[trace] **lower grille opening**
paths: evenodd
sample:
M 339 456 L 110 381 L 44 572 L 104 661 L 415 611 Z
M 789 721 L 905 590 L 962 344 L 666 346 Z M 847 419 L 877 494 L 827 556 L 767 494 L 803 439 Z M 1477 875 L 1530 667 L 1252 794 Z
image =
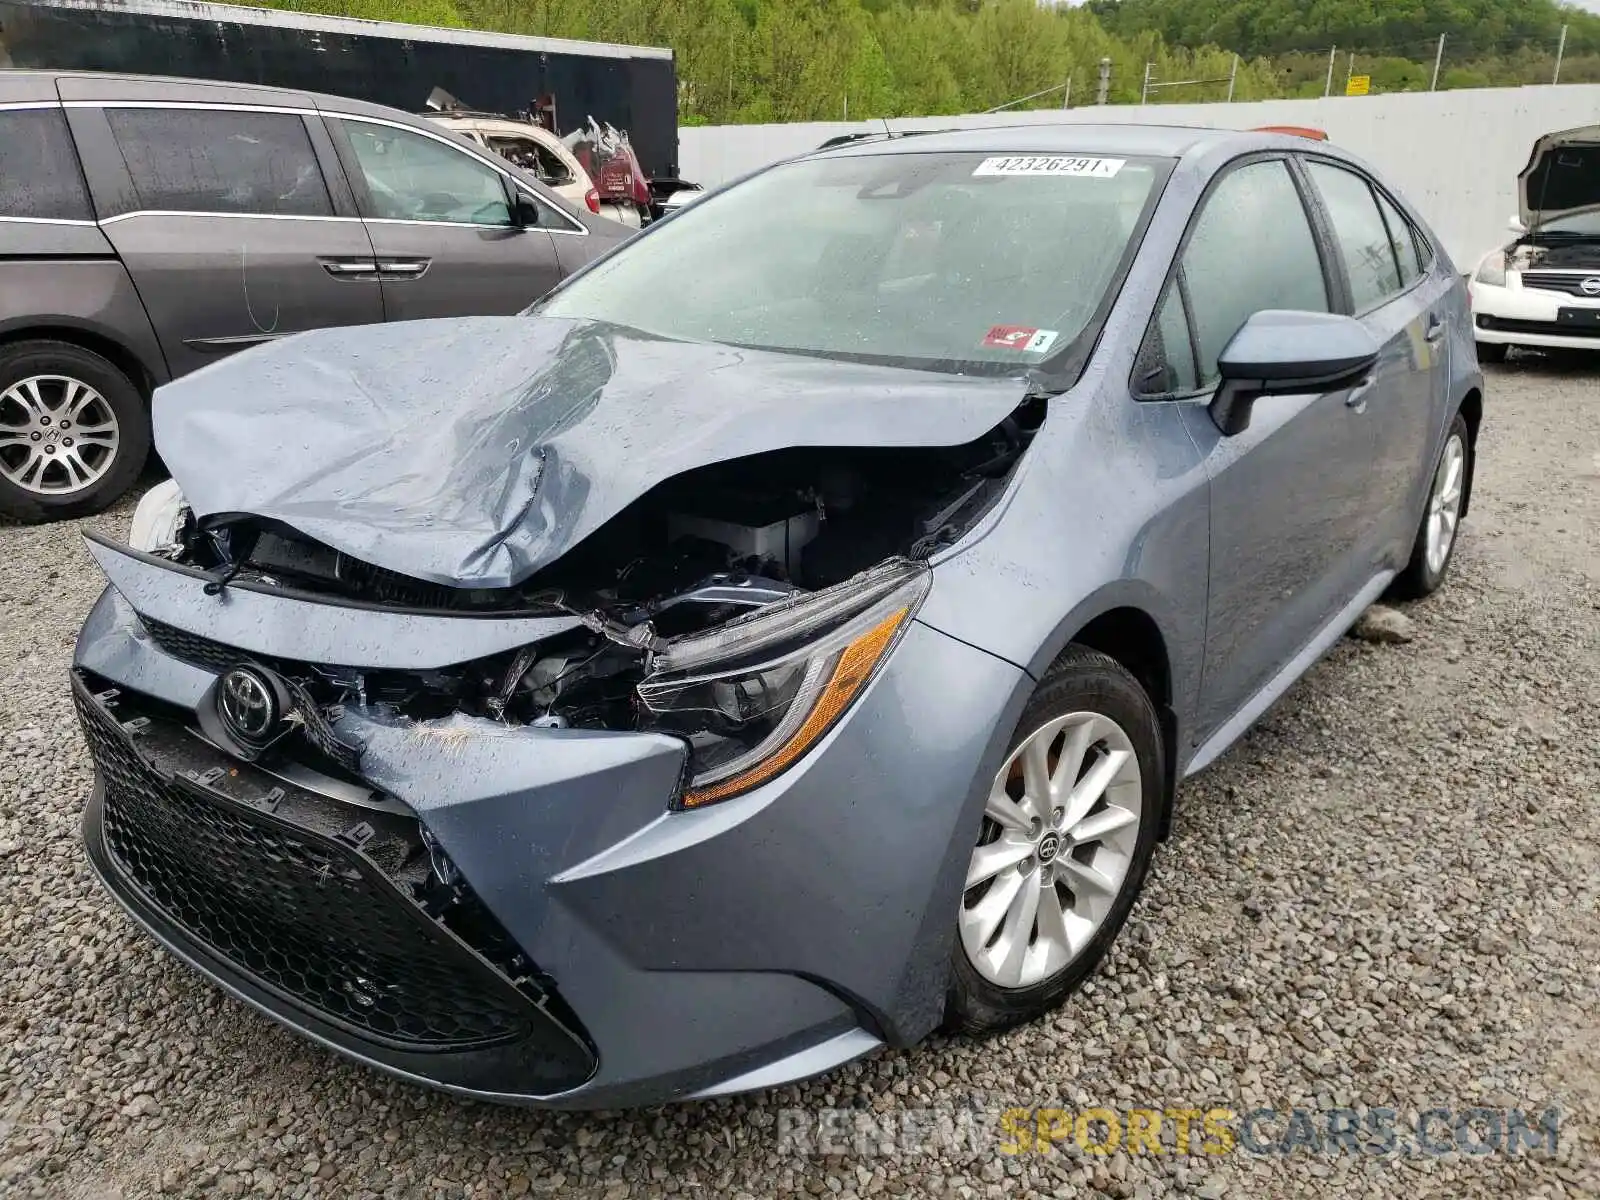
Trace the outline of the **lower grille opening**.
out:
M 1494 317 L 1479 314 L 1476 324 L 1481 328 L 1510 333 L 1524 333 L 1587 339 L 1600 339 L 1600 324 L 1583 324 Z
M 103 843 L 118 879 L 187 939 L 291 1005 L 349 1034 L 357 1043 L 414 1054 L 515 1047 L 521 1088 L 551 1091 L 577 1086 L 592 1074 L 596 1055 L 559 996 L 464 884 L 456 883 L 448 912 L 440 899 L 421 825 L 408 815 L 355 808 L 283 783 L 227 757 L 155 707 L 81 675 L 74 680 L 74 698 L 101 779 Z

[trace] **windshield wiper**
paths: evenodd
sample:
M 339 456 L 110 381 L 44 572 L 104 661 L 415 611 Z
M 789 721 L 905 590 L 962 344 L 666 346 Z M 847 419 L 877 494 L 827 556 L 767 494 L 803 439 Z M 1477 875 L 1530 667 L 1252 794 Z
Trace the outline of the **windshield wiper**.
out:
M 1600 230 L 1586 232 L 1582 231 L 1562 230 L 1555 230 L 1536 228 L 1529 231 L 1526 236 L 1538 238 L 1589 240 L 1600 241 Z

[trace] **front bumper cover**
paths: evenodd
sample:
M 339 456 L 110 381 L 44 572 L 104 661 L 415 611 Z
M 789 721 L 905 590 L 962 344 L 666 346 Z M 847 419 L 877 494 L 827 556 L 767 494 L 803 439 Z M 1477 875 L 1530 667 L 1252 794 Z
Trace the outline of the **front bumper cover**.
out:
M 969 827 L 976 830 L 984 790 L 1029 689 L 1020 669 L 919 624 L 913 626 L 889 663 L 848 715 L 805 760 L 762 789 L 700 812 L 668 812 L 683 767 L 680 744 L 654 735 L 484 726 L 481 736 L 429 738 L 420 727 L 384 726 L 352 711 L 339 732 L 363 743 L 362 775 L 404 805 L 437 840 L 508 940 L 530 962 L 597 1059 L 592 1074 L 572 1086 L 529 1070 L 501 1048 L 399 1053 L 278 995 L 130 885 L 107 850 L 103 786 L 85 813 L 85 835 L 95 867 L 124 906 L 179 957 L 280 1022 L 342 1053 L 416 1082 L 498 1101 L 581 1108 L 643 1104 L 779 1084 L 832 1068 L 883 1043 L 910 1044 L 939 1022 Z M 216 673 L 172 657 L 153 641 L 124 597 L 109 588 L 85 623 L 76 662 L 100 691 L 109 686 L 158 701 L 179 724 L 206 699 Z M 215 603 L 193 587 L 194 609 L 165 602 L 162 614 L 205 636 Z M 483 1055 L 480 1068 L 452 1072 L 442 1064 L 460 1053 Z
M 179 725 L 144 713 L 144 706 L 110 688 L 95 694 L 82 674 L 73 675 L 74 700 L 96 765 L 96 782 L 82 819 L 86 850 L 96 873 L 124 907 L 174 953 L 248 1002 L 322 1042 L 357 1051 L 380 1066 L 465 1091 L 494 1092 L 536 1087 L 551 1093 L 577 1088 L 593 1075 L 597 1058 L 586 1036 L 533 966 L 494 941 L 492 922 L 456 922 L 484 943 L 476 949 L 416 901 L 405 874 L 417 875 L 415 819 L 379 811 L 359 812 L 225 758 Z
M 1562 309 L 1600 311 L 1600 298 L 1524 286 L 1520 273 L 1512 273 L 1506 286 L 1486 284 L 1473 279 L 1469 284 L 1475 340 L 1482 343 L 1600 351 L 1600 323 L 1564 324 L 1558 319 Z

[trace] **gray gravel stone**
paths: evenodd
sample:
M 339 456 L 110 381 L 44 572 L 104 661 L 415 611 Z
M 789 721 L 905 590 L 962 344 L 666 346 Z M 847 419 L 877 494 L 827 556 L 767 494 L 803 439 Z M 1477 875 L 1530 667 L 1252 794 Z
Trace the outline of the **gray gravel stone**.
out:
M 1350 631 L 1351 636 L 1364 641 L 1383 644 L 1402 644 L 1411 642 L 1415 636 L 1415 625 L 1410 617 L 1396 609 L 1385 605 L 1372 605 L 1361 617 Z
M 463 1103 L 351 1066 L 259 1018 L 178 964 L 133 928 L 91 878 L 76 832 L 90 771 L 65 688 L 74 632 L 101 585 L 72 525 L 0 529 L 0 1195 L 48 1199 L 110 1196 L 517 1197 L 1083 1196 L 1154 1200 L 1187 1196 L 1435 1198 L 1600 1196 L 1593 1131 L 1600 1107 L 1600 839 L 1600 367 L 1524 358 L 1491 370 L 1481 464 L 1451 581 L 1439 596 L 1404 609 L 1416 639 L 1402 654 L 1345 639 L 1215 767 L 1188 784 L 1144 896 L 1102 972 L 1051 1019 L 978 1044 L 939 1038 L 767 1094 L 637 1113 L 555 1114 Z M 1406 1121 L 1434 1106 L 1557 1106 L 1566 1115 L 1558 1154 L 1382 1158 L 1353 1155 L 1084 1154 L 1068 1140 L 1046 1153 L 999 1155 L 997 1137 L 919 1155 L 888 1155 L 867 1144 L 824 1159 L 779 1152 L 776 1110 L 829 1105 L 888 1120 L 931 1106 L 1024 1107 L 1395 1107 Z M 88 524 L 121 535 L 133 499 Z

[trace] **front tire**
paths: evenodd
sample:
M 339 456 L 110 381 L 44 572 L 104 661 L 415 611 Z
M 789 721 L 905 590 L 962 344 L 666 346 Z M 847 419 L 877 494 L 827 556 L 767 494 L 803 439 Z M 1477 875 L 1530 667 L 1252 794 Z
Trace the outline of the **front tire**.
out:
M 1165 796 L 1164 745 L 1154 704 L 1135 678 L 1112 658 L 1074 643 L 1051 667 L 1023 712 L 1007 758 L 993 782 L 962 894 L 953 953 L 945 1027 L 968 1033 L 990 1033 L 1032 1020 L 1058 1007 L 1100 963 L 1132 909 L 1154 854 Z
M 1477 358 L 1480 363 L 1499 364 L 1505 362 L 1510 348 L 1509 344 L 1501 343 L 1488 343 L 1479 341 L 1475 343 Z
M 1438 590 L 1446 579 L 1458 541 L 1459 525 L 1472 465 L 1472 448 L 1470 434 L 1464 417 L 1458 412 L 1452 420 L 1430 486 L 1428 501 L 1407 566 L 1390 586 L 1389 593 L 1392 598 L 1404 600 L 1420 599 Z
M 0 348 L 0 514 L 27 522 L 79 517 L 103 511 L 132 485 L 147 460 L 151 436 L 149 414 L 142 395 L 126 375 L 104 357 L 71 343 L 40 339 L 19 342 Z

